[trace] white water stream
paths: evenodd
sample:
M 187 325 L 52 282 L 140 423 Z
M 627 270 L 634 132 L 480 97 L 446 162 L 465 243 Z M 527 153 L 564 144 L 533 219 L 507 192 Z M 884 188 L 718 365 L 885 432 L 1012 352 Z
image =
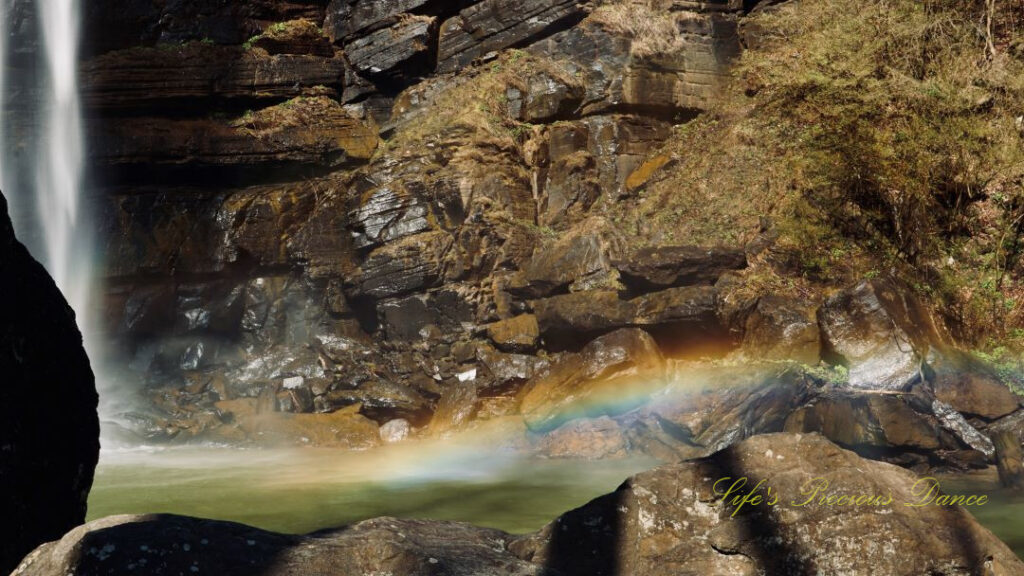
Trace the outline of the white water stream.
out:
M 81 0 L 36 0 L 30 3 L 0 0 L 0 187 L 8 198 L 17 232 L 47 269 L 73 308 L 96 372 L 100 340 L 90 300 L 94 285 L 93 230 L 83 199 L 83 136 L 78 76 Z M 101 405 L 106 400 L 101 389 Z

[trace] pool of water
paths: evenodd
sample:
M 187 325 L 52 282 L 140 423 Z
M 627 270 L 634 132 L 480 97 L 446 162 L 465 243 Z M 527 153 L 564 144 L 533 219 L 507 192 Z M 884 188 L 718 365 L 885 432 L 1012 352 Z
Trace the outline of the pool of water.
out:
M 277 532 L 304 533 L 380 516 L 387 516 L 464 521 L 517 533 L 535 531 L 562 513 L 616 488 L 628 476 L 656 465 L 647 459 L 592 462 L 544 460 L 526 460 L 511 454 L 470 448 L 443 448 L 417 445 L 358 452 L 322 449 L 254 450 L 199 448 L 141 449 L 103 453 L 89 501 L 89 519 L 124 513 L 172 513 L 240 522 Z
M 984 506 L 968 508 L 979 522 L 990 530 L 1011 548 L 1020 557 L 1024 560 L 1024 492 L 1006 490 L 1001 487 L 995 467 L 990 469 L 969 474 L 939 477 L 944 492 L 962 494 L 984 494 L 989 496 L 989 502 Z
M 537 530 L 560 514 L 614 489 L 628 476 L 656 465 L 652 460 L 585 461 L 528 459 L 488 448 L 439 444 L 400 445 L 360 453 L 325 449 L 249 450 L 218 448 L 137 449 L 103 452 L 89 504 L 89 519 L 124 513 L 171 513 L 235 521 L 278 532 L 305 533 L 380 516 L 391 516 L 463 521 L 520 534 Z M 1024 558 L 1024 494 L 1001 490 L 994 469 L 974 474 L 940 478 L 946 492 L 988 494 L 989 504 L 971 509 L 976 518 Z

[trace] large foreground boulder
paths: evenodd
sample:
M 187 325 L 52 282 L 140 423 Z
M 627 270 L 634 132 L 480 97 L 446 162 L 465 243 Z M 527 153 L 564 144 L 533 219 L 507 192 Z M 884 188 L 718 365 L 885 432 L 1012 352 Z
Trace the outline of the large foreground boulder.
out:
M 617 490 L 567 514 L 511 547 L 518 555 L 566 575 L 740 575 L 773 574 L 795 576 L 816 574 L 955 575 L 1007 575 L 1024 573 L 1024 564 L 1000 541 L 975 521 L 966 508 L 940 505 L 908 506 L 925 500 L 926 484 L 909 472 L 896 466 L 865 460 L 818 435 L 774 434 L 753 437 L 707 458 L 661 467 L 632 477 Z M 745 483 L 724 499 L 720 496 L 743 479 Z M 738 497 L 750 493 L 750 501 L 740 506 Z
M 0 194 L 0 519 L 0 574 L 7 574 L 24 555 L 43 542 L 53 540 L 84 521 L 87 495 L 91 487 L 99 449 L 98 401 L 93 376 L 73 313 L 49 275 L 14 236 L 5 198 Z
M 754 437 L 710 457 L 658 468 L 632 477 L 617 490 L 564 515 L 536 533 L 520 537 L 459 523 L 381 518 L 305 536 L 275 534 L 236 524 L 171 516 L 122 516 L 99 520 L 70 532 L 61 541 L 45 544 L 28 556 L 18 570 L 19 576 L 113 576 L 144 573 L 153 576 L 206 573 L 224 576 L 317 574 L 468 575 L 623 576 L 809 574 L 974 575 L 1008 576 L 1024 573 L 1024 564 L 998 539 L 979 525 L 965 508 L 939 505 L 905 506 L 922 501 L 926 484 L 905 469 L 863 459 L 818 435 L 774 434 Z M 747 483 L 723 499 L 723 494 L 742 478 Z M 748 503 L 740 505 L 739 496 L 750 493 Z

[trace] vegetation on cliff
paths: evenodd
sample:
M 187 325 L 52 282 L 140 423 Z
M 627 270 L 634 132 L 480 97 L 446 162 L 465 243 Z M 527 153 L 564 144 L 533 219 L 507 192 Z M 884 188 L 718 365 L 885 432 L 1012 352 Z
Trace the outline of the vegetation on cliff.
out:
M 1020 235 L 1024 217 L 1024 143 L 1021 124 L 1024 111 L 1024 66 L 1019 29 L 1024 23 L 1019 6 L 1002 2 L 991 12 L 984 2 L 872 0 L 853 10 L 839 0 L 807 0 L 774 6 L 746 20 L 744 35 L 750 47 L 743 56 L 734 83 L 709 113 L 680 129 L 662 153 L 676 162 L 652 178 L 626 227 L 650 239 L 697 238 L 708 244 L 751 240 L 763 232 L 778 239 L 749 272 L 746 291 L 817 293 L 859 277 L 896 273 L 941 307 L 960 337 L 980 345 L 988 338 L 1024 339 L 1024 290 Z

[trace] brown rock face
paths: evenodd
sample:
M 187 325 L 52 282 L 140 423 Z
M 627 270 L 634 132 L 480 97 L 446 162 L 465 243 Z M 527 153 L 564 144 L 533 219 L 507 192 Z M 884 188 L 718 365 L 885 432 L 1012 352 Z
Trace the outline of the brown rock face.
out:
M 0 573 L 8 573 L 24 555 L 40 543 L 59 538 L 64 532 L 83 522 L 99 450 L 99 424 L 96 410 L 98 400 L 91 368 L 71 309 L 49 275 L 14 236 L 5 198 L 0 194 L 0 375 L 0 517 Z
M 110 517 L 76 529 L 57 542 L 42 545 L 24 560 L 18 573 L 24 576 L 80 575 L 87 576 L 134 574 L 142 564 L 152 576 L 188 574 L 194 566 L 227 576 L 326 573 L 406 576 L 507 574 L 515 576 L 710 575 L 883 574 L 901 576 L 928 574 L 1013 576 L 1024 572 L 1024 564 L 963 507 L 932 505 L 916 507 L 903 504 L 921 502 L 922 486 L 912 473 L 888 464 L 867 461 L 817 435 L 773 434 L 752 438 L 706 458 L 668 465 L 631 477 L 617 490 L 563 515 L 537 533 L 517 537 L 498 531 L 458 523 L 381 518 L 305 536 L 275 534 L 236 524 L 164 515 Z M 760 502 L 737 506 L 737 493 L 723 498 L 730 485 L 746 478 L 739 494 L 761 495 Z M 847 502 L 861 498 L 862 505 L 836 504 L 841 496 Z M 822 485 L 821 494 L 804 493 Z M 884 540 L 872 539 L 871 534 L 885 534 Z

